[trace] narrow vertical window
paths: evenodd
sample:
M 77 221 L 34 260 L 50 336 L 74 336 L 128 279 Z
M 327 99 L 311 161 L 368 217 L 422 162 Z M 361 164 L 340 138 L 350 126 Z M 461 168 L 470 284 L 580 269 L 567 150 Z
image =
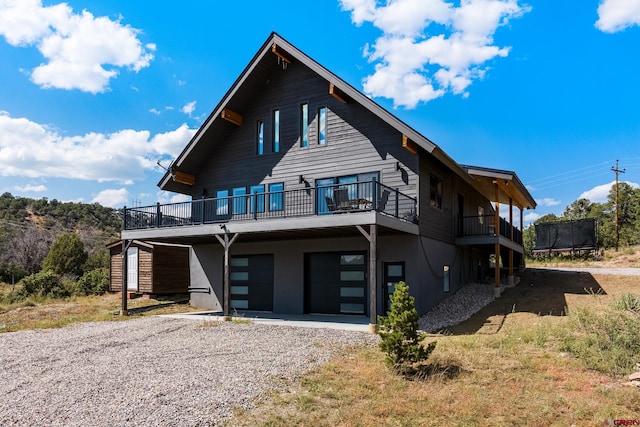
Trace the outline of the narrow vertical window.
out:
M 280 152 L 280 110 L 274 110 L 272 120 L 272 152 Z
M 327 107 L 322 107 L 318 109 L 318 128 L 317 132 L 318 136 L 318 145 L 326 145 L 326 135 L 327 113 Z
M 438 209 L 442 209 L 443 191 L 443 182 L 439 178 L 434 175 L 430 175 L 430 206 Z
M 283 199 L 284 183 L 273 183 L 269 185 L 269 211 L 279 211 L 283 210 Z
M 259 156 L 264 154 L 264 121 L 262 120 L 258 120 L 257 124 L 256 133 L 256 152 Z
M 308 119 L 308 103 L 303 103 L 305 104 L 301 104 L 300 119 L 301 120 L 300 125 L 300 147 L 307 147 L 308 145 L 309 132 Z

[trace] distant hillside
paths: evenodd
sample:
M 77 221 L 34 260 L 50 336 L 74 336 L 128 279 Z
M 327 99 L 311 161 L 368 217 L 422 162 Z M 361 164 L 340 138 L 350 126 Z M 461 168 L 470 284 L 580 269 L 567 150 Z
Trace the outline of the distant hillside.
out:
M 43 259 L 48 252 L 51 245 L 58 235 L 68 232 L 77 233 L 89 255 L 95 254 L 94 258 L 99 259 L 98 265 L 105 264 L 106 244 L 118 239 L 122 225 L 121 212 L 98 204 L 89 204 L 57 201 L 45 198 L 37 199 L 15 197 L 9 193 L 5 193 L 0 196 L 0 280 L 9 281 L 8 277 L 19 278 L 39 271 Z
M 50 200 L 46 198 L 36 199 L 15 197 L 9 193 L 5 193 L 0 196 L 0 224 L 7 226 L 32 225 L 41 228 L 65 231 L 78 231 L 84 229 L 95 229 L 107 234 L 117 235 L 121 228 L 122 220 L 118 211 L 98 204 L 90 204 L 67 202 L 61 202 L 55 199 Z

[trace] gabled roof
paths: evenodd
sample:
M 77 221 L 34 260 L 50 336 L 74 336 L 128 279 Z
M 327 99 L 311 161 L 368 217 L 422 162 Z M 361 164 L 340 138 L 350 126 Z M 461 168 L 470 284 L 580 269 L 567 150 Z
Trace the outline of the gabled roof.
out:
M 339 95 L 363 106 L 421 148 L 434 156 L 455 173 L 471 184 L 472 180 L 459 165 L 435 144 L 382 107 L 299 50 L 273 31 L 244 70 L 174 162 L 171 168 L 163 177 L 158 184 L 161 189 L 188 193 L 187 187 L 175 182 L 173 172 L 178 171 L 190 174 L 198 173 L 201 164 L 213 154 L 212 144 L 207 144 L 209 135 L 216 135 L 217 139 L 234 129 L 235 125 L 221 117 L 224 109 L 241 113 L 249 106 L 254 93 L 262 88 L 269 76 L 279 65 L 279 60 L 296 61 L 309 68 L 328 82 L 327 89 L 331 85 Z
M 517 176 L 515 172 L 468 165 L 460 165 L 474 180 L 474 186 L 486 197 L 491 201 L 503 204 L 508 204 L 511 199 L 515 204 L 522 209 L 535 209 L 537 203 Z M 498 192 L 496 196 L 496 184 L 498 188 Z

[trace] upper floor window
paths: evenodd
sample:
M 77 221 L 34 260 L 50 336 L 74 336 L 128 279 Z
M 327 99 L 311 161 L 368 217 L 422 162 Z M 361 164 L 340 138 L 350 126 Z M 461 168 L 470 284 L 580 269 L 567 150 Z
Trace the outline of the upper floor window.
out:
M 259 212 L 265 212 L 265 198 L 264 194 L 265 190 L 265 186 L 261 184 L 262 185 L 255 185 L 250 187 L 250 193 L 251 195 L 249 205 L 250 203 L 250 213 Z
M 232 189 L 233 201 L 233 214 L 246 214 L 247 210 L 247 206 L 246 187 L 238 187 Z
M 318 139 L 318 145 L 326 145 L 326 138 L 327 116 L 327 107 L 322 107 L 318 109 L 318 127 L 317 131 Z
M 430 176 L 430 206 L 438 209 L 442 209 L 443 189 L 443 182 L 439 178 L 432 174 Z
M 257 124 L 256 133 L 256 152 L 259 156 L 264 154 L 264 121 L 262 120 L 258 120 Z
M 272 117 L 272 152 L 280 152 L 280 110 L 274 110 Z
M 308 105 L 308 103 L 301 104 L 300 115 L 300 147 L 307 147 L 309 140 L 309 131 L 308 118 L 309 116 Z
M 284 183 L 273 183 L 269 185 L 269 211 L 278 211 L 283 210 L 283 199 Z

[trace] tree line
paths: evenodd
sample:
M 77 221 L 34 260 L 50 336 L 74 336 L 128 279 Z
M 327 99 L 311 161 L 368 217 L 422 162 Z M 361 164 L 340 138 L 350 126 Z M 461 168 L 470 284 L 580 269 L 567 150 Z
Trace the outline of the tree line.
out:
M 535 243 L 535 224 L 564 221 L 587 219 L 595 219 L 598 225 L 597 230 L 598 246 L 604 249 L 616 247 L 616 189 L 614 184 L 610 190 L 605 203 L 592 202 L 584 198 L 579 199 L 567 206 L 561 216 L 551 213 L 538 218 L 533 224 L 524 229 L 523 236 L 526 255 L 531 256 Z M 619 246 L 631 246 L 640 245 L 640 188 L 634 188 L 627 183 L 621 182 L 618 186 L 618 194 L 617 199 Z

